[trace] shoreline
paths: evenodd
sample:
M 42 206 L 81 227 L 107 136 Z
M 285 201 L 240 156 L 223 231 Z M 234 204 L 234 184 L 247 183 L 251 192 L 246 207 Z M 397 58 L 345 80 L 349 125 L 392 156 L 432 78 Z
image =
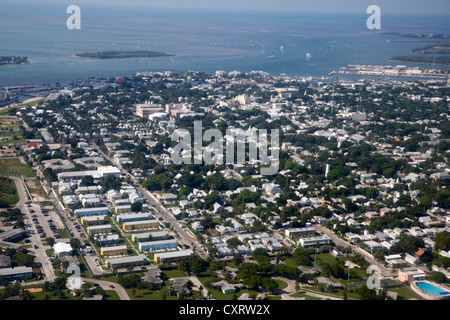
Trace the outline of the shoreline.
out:
M 434 65 L 432 64 L 436 65 L 445 66 L 450 66 L 450 63 L 448 64 L 433 63 L 421 62 L 415 62 L 411 61 L 399 60 L 389 59 L 388 61 L 396 62 L 411 63 L 417 64 L 430 65 Z

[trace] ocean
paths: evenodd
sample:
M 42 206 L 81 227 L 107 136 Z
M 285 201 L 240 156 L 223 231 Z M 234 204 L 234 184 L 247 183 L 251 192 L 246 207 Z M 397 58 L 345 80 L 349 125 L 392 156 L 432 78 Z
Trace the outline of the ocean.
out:
M 67 83 L 77 78 L 126 76 L 141 71 L 164 71 L 183 72 L 191 70 L 213 73 L 217 70 L 246 72 L 260 70 L 275 75 L 284 73 L 291 76 L 320 77 L 349 64 L 393 65 L 408 64 L 389 61 L 392 56 L 408 54 L 412 49 L 430 44 L 430 39 L 405 38 L 393 33 L 450 34 L 449 16 L 397 16 L 381 14 L 381 30 L 369 30 L 365 24 L 369 14 L 330 14 L 295 12 L 263 12 L 192 10 L 122 7 L 90 5 L 81 5 L 81 30 L 69 30 L 65 24 L 70 14 L 66 13 L 67 3 L 48 4 L 22 6 L 14 2 L 2 6 L 0 13 L 0 55 L 28 56 L 32 63 L 28 65 L 0 66 L 0 86 L 35 84 Z M 137 58 L 98 60 L 73 57 L 76 53 L 106 51 L 145 50 L 172 53 L 174 57 Z

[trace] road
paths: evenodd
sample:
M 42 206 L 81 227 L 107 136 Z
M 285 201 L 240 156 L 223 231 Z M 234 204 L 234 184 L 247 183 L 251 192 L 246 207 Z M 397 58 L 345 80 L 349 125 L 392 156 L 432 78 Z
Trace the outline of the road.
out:
M 344 248 L 351 247 L 353 251 L 359 253 L 364 256 L 366 260 L 370 263 L 379 267 L 380 269 L 381 276 L 389 278 L 393 278 L 393 269 L 387 268 L 382 264 L 365 251 L 358 246 L 350 243 L 340 238 L 334 234 L 334 232 L 323 226 L 318 224 L 317 223 L 314 227 L 318 233 L 325 234 L 331 238 L 335 244 Z
M 191 247 L 193 243 L 193 250 L 195 247 L 195 251 L 202 259 L 207 259 L 209 255 L 203 247 L 197 243 L 197 239 L 186 231 L 170 213 L 149 191 L 142 187 L 136 179 L 124 169 L 119 168 L 123 174 L 130 178 L 137 189 L 144 197 L 157 211 L 156 218 L 161 218 L 165 221 L 169 223 L 173 229 L 177 232 L 180 237 L 177 242 Z M 113 159 L 103 152 L 95 143 L 91 142 L 92 146 L 106 159 L 113 163 L 114 163 Z

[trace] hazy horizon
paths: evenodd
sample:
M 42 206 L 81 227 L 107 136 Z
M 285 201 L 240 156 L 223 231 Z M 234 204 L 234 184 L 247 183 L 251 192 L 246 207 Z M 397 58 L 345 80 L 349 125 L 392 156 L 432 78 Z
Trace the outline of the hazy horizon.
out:
M 434 0 L 427 2 L 420 0 L 398 0 L 394 1 L 384 0 L 343 0 L 339 1 L 333 0 L 319 0 L 315 1 L 293 0 L 280 0 L 276 1 L 260 0 L 230 0 L 226 2 L 222 2 L 201 0 L 193 0 L 189 1 L 181 0 L 160 1 L 152 0 L 129 0 L 125 2 L 117 0 L 111 0 L 106 3 L 98 1 L 82 0 L 41 0 L 37 2 L 34 0 L 6 0 L 3 6 L 6 10 L 9 4 L 16 7 L 23 6 L 23 9 L 32 8 L 55 6 L 55 8 L 66 7 L 70 5 L 77 5 L 81 7 L 104 7 L 106 12 L 109 7 L 118 7 L 127 8 L 131 10 L 136 8 L 147 9 L 166 9 L 221 10 L 233 12 L 247 11 L 264 12 L 321 13 L 334 14 L 350 13 L 366 15 L 366 9 L 371 5 L 377 5 L 380 7 L 382 14 L 409 15 L 450 15 L 450 1 L 446 0 Z

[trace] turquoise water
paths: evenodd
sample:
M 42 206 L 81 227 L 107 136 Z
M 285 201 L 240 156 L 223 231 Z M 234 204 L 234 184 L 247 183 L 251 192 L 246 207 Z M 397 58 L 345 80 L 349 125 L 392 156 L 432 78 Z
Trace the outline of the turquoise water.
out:
M 441 296 L 445 295 L 450 294 L 450 292 L 444 291 L 442 289 L 431 284 L 426 282 L 417 282 L 416 285 L 423 291 L 428 294 L 435 296 Z
M 450 35 L 450 25 L 446 16 L 432 17 L 395 16 L 382 14 L 382 30 L 368 30 L 366 26 L 367 14 L 328 14 L 297 12 L 238 12 L 203 10 L 184 10 L 126 6 L 102 6 L 90 4 L 81 4 L 81 30 L 69 30 L 66 26 L 68 3 L 35 3 L 24 6 L 19 1 L 8 1 L 0 11 L 0 55 L 12 55 L 27 56 L 33 62 L 29 65 L 0 67 L 0 86 L 24 84 L 67 82 L 77 78 L 126 76 L 139 71 L 164 71 L 183 72 L 191 70 L 213 73 L 217 70 L 248 72 L 254 70 L 266 71 L 274 75 L 285 73 L 292 76 L 306 76 L 321 77 L 348 64 L 400 64 L 388 61 L 392 56 L 408 54 L 412 49 L 430 44 L 430 40 L 399 37 L 389 32 L 410 33 L 437 33 Z M 75 58 L 74 54 L 82 52 L 94 52 L 107 50 L 141 50 L 160 51 L 175 54 L 175 57 L 99 60 Z M 306 59 L 308 53 L 312 58 Z

